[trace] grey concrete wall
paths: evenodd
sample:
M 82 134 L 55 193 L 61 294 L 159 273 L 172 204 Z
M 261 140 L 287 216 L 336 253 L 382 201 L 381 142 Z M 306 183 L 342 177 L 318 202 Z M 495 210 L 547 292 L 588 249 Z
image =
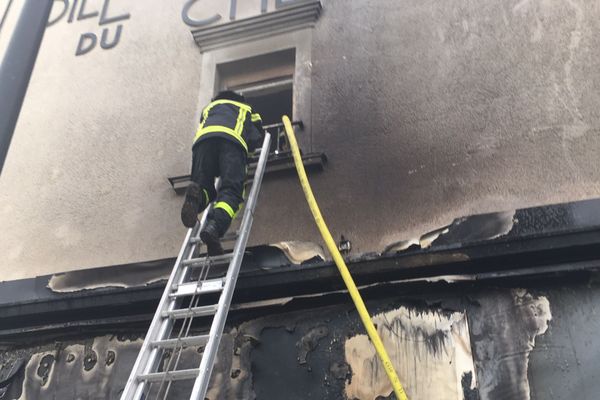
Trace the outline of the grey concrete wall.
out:
M 321 208 L 336 237 L 343 234 L 353 242 L 355 252 L 378 251 L 390 242 L 410 238 L 468 214 L 597 197 L 600 193 L 600 173 L 595 164 L 600 144 L 600 71 L 599 8 L 594 0 L 429 1 L 359 0 L 326 0 L 322 15 L 313 33 L 310 138 L 301 138 L 316 151 L 325 151 L 330 161 L 325 172 L 311 177 Z M 74 58 L 79 33 L 101 30 L 93 18 L 68 24 L 65 19 L 48 29 L 0 184 L 0 261 L 1 279 L 13 279 L 81 268 L 154 259 L 176 255 L 183 233 L 178 216 L 181 199 L 173 194 L 165 178 L 189 172 L 189 144 L 198 107 L 201 56 L 179 14 L 184 1 L 148 2 L 112 1 L 113 13 L 128 12 L 133 16 L 125 22 L 120 45 Z M 294 175 L 265 181 L 251 242 L 255 244 L 285 240 L 315 240 L 318 236 Z

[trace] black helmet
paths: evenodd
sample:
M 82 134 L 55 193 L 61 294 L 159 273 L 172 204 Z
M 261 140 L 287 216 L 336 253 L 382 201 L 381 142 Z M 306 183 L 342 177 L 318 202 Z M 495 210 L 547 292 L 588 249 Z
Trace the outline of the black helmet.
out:
M 220 91 L 213 99 L 213 101 L 218 100 L 230 100 L 243 103 L 246 103 L 246 100 L 244 96 L 230 90 L 223 90 L 225 91 Z

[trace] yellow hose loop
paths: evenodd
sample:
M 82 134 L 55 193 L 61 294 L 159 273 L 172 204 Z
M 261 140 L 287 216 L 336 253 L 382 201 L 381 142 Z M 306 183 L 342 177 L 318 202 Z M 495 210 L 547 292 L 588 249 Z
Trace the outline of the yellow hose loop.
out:
M 367 310 L 350 273 L 323 218 L 311 188 L 304 168 L 291 122 L 287 116 L 282 117 L 285 128 L 302 188 L 309 206 L 319 230 L 348 290 L 360 317 L 383 365 L 386 373 L 392 385 L 395 395 L 398 400 L 409 400 L 402 386 L 394 368 Z

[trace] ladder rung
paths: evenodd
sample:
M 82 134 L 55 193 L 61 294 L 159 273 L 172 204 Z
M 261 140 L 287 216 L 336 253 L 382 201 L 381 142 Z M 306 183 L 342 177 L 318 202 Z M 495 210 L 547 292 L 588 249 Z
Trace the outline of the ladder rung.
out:
M 203 294 L 219 292 L 223 289 L 224 283 L 223 278 L 216 279 L 211 279 L 203 281 L 199 286 L 197 282 L 184 283 L 173 288 L 173 293 L 169 294 L 172 297 L 190 296 L 196 294 Z
M 200 369 L 187 369 L 185 370 L 172 371 L 166 372 L 162 372 L 152 373 L 144 375 L 139 375 L 138 380 L 149 382 L 159 382 L 163 380 L 170 381 L 186 380 L 191 379 L 195 379 L 199 375 Z
M 253 183 L 238 232 L 230 233 L 224 240 L 231 238 L 236 241 L 236 253 L 217 257 L 197 258 L 187 259 L 192 257 L 191 252 L 201 240 L 190 237 L 192 232 L 197 232 L 199 227 L 195 226 L 193 230 L 188 231 L 170 278 L 155 314 L 142 347 L 123 392 L 123 398 L 131 399 L 146 389 L 147 383 L 196 379 L 191 397 L 204 399 L 208 390 L 210 374 L 214 367 L 221 337 L 229 310 L 234 288 L 245 253 L 246 242 L 253 220 L 253 216 L 263 176 L 268 159 L 270 144 L 270 134 L 266 132 L 256 168 Z M 159 372 L 161 357 L 170 352 L 166 349 L 179 349 L 179 346 L 188 348 L 188 352 L 197 349 L 203 353 L 200 362 L 201 368 L 166 371 Z M 209 334 L 174 338 L 169 337 L 176 319 L 188 316 L 198 316 L 214 314 Z M 190 308 L 175 308 L 183 296 L 202 295 L 202 306 Z M 190 275 L 203 277 L 197 281 L 188 282 Z M 227 268 L 228 276 L 221 278 L 215 277 Z M 190 271 L 188 267 L 205 265 L 203 269 Z M 219 295 L 219 304 L 213 305 L 216 299 Z M 212 271 L 208 267 L 214 264 L 216 268 Z M 197 305 L 191 298 L 191 305 Z M 212 279 L 205 279 L 208 275 Z
M 193 317 L 199 317 L 203 316 L 214 315 L 218 309 L 218 305 L 217 304 L 213 305 L 201 306 L 192 308 L 184 309 L 179 309 L 166 312 L 163 312 L 163 317 L 166 318 L 179 319 Z
M 178 338 L 169 339 L 156 341 L 152 342 L 152 346 L 163 348 L 174 348 L 184 346 L 204 346 L 208 341 L 210 335 L 201 335 L 199 336 L 193 336 Z
M 233 253 L 229 253 L 218 256 L 210 257 L 193 258 L 188 260 L 183 261 L 183 265 L 189 267 L 201 267 L 209 263 L 212 266 L 224 265 L 228 265 L 233 257 Z

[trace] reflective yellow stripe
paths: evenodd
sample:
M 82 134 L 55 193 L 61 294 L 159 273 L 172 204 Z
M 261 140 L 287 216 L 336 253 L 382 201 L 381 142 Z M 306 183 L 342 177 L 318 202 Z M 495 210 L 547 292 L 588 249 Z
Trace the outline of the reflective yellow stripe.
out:
M 248 148 L 246 143 L 242 136 L 244 123 L 247 113 L 252 111 L 250 106 L 246 104 L 230 100 L 217 100 L 210 103 L 203 111 L 203 120 L 198 129 L 194 138 L 193 143 L 194 143 L 202 136 L 207 133 L 222 132 L 233 136 L 239 141 L 247 152 Z M 204 124 L 208 118 L 208 114 L 212 108 L 220 104 L 230 104 L 238 107 L 239 109 L 238 117 L 234 129 L 225 126 L 215 125 L 204 127 Z
M 234 105 L 238 107 L 247 111 L 251 111 L 251 106 L 250 106 L 246 104 L 230 100 L 228 100 L 222 99 L 224 100 L 216 100 L 210 103 L 207 107 L 213 108 L 215 105 L 224 104 L 229 104 Z
M 215 209 L 219 208 L 223 210 L 233 219 L 236 213 L 234 211 L 230 205 L 222 201 L 218 202 L 217 202 L 214 207 Z
M 234 130 L 224 126 L 215 125 L 206 127 L 202 128 L 199 128 L 196 134 L 194 139 L 194 143 L 202 136 L 209 133 L 222 132 L 230 135 L 237 139 L 247 152 L 248 148 L 246 143 L 241 134 Z
M 256 113 L 252 113 L 254 114 L 251 114 L 251 118 L 252 122 L 262 121 L 262 119 L 260 115 L 261 114 Z
M 242 136 L 243 127 L 247 111 L 241 108 L 240 108 L 237 119 L 235 129 L 236 134 L 240 137 Z
M 208 133 L 219 132 L 223 132 L 237 137 L 237 136 L 234 130 L 230 128 L 223 126 L 215 125 L 211 125 L 213 126 L 204 127 L 204 128 L 200 127 L 197 132 L 194 139 L 194 142 L 201 136 Z

